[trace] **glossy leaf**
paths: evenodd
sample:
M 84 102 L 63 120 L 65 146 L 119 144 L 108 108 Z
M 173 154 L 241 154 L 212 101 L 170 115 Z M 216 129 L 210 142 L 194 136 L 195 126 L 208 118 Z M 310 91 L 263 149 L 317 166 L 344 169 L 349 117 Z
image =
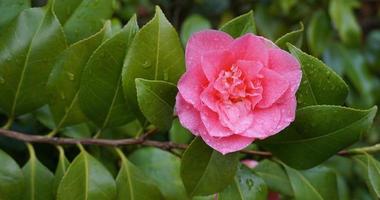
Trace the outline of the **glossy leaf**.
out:
M 347 100 L 347 104 L 351 106 L 362 108 L 367 108 L 375 104 L 375 95 L 377 92 L 375 88 L 376 84 L 376 78 L 374 74 L 368 68 L 366 60 L 363 55 L 361 50 L 349 49 L 342 45 L 338 44 L 334 44 L 324 51 L 324 58 L 325 62 L 333 66 L 335 70 L 339 71 L 346 76 L 351 86 L 349 96 Z M 353 97 L 355 97 L 354 95 L 358 96 L 356 102 Z
M 61 146 L 58 146 L 59 155 L 58 162 L 56 169 L 54 178 L 53 183 L 53 190 L 54 196 L 56 196 L 57 190 L 60 183 L 70 164 L 65 155 L 64 150 Z
M 94 126 L 91 126 L 87 123 L 80 123 L 82 124 L 78 124 L 71 126 L 66 127 L 61 130 L 61 134 L 67 137 L 78 138 L 87 138 L 91 137 L 92 133 L 96 131 Z
M 197 32 L 202 30 L 211 28 L 211 25 L 209 21 L 201 16 L 197 14 L 194 14 L 186 18 L 182 25 L 181 30 L 181 40 L 184 46 L 185 46 L 188 40 L 193 33 Z
M 67 39 L 70 44 L 74 43 L 90 36 L 94 34 L 100 30 L 104 22 L 112 16 L 113 8 L 113 0 L 56 0 L 55 4 L 54 9 L 57 16 L 63 27 Z
M 224 190 L 218 194 L 218 200 L 253 200 L 251 199 L 258 200 L 267 200 L 268 190 L 264 180 L 259 177 L 250 171 L 250 170 L 243 166 L 241 166 L 238 170 L 236 175 L 232 184 L 231 184 Z
M 26 187 L 24 193 L 22 193 L 25 200 L 35 200 L 39 199 L 48 200 L 54 200 L 53 191 L 53 182 L 54 176 L 37 158 L 34 151 L 33 147 L 30 145 L 28 145 L 30 156 L 29 160 L 24 166 L 22 170 L 24 174 Z
M 147 120 L 158 127 L 160 130 L 165 131 L 169 130 L 171 126 L 174 110 L 175 98 L 178 91 L 176 85 L 169 82 L 161 81 L 152 81 L 144 79 L 138 78 L 137 77 L 136 81 L 137 97 L 139 106 L 141 111 L 144 115 Z
M 124 93 L 128 101 L 135 113 L 139 115 L 139 118 L 142 118 L 138 105 L 137 100 L 135 80 L 137 78 L 142 78 L 150 80 L 162 80 L 176 84 L 179 78 L 184 71 L 184 55 L 179 38 L 175 30 L 163 14 L 159 7 L 156 7 L 156 13 L 153 19 L 144 26 L 137 34 L 131 46 L 124 64 L 123 75 L 123 83 Z
M 147 176 L 147 175 L 128 160 L 120 150 L 118 152 L 121 158 L 121 168 L 117 177 L 116 182 L 118 190 L 118 194 L 117 199 L 120 200 L 148 200 L 153 199 L 155 200 L 164 199 L 160 191 L 151 178 Z
M 338 198 L 337 177 L 335 173 L 331 170 L 327 168 L 323 167 L 319 167 L 308 170 L 303 171 L 299 171 L 286 166 L 285 167 L 286 171 L 289 177 L 290 182 L 294 192 L 295 199 L 302 199 L 306 198 L 310 200 L 337 200 Z
M 176 200 L 180 199 L 187 200 L 188 198 L 180 176 L 180 159 L 177 157 L 165 151 L 159 149 L 153 148 L 142 148 L 133 152 L 129 157 L 130 161 L 136 165 L 140 169 L 154 180 L 156 184 L 161 191 L 165 199 L 166 200 Z
M 118 126 L 125 124 L 133 119 L 133 116 L 129 107 L 122 93 L 121 82 L 121 73 L 124 59 L 128 51 L 130 45 L 138 29 L 136 17 L 133 17 L 123 29 L 112 37 L 99 46 L 90 58 L 82 74 L 80 89 L 78 100 L 82 110 L 88 118 L 96 124 L 101 129 Z
M 369 179 L 374 191 L 375 191 L 378 198 L 380 198 L 380 162 L 374 159 L 372 156 L 368 155 L 367 154 L 368 160 L 368 175 Z
M 342 0 L 331 0 L 329 3 L 329 12 L 331 19 L 338 31 L 340 37 L 344 43 L 351 45 L 359 45 L 361 38 L 361 30 L 359 25 L 354 14 L 353 9 L 359 5 L 359 2 L 355 0 L 348 1 Z
M 312 16 L 307 29 L 307 38 L 308 46 L 314 56 L 319 56 L 325 49 L 328 45 L 333 34 L 329 19 L 327 13 L 324 11 L 320 10 L 316 12 L 312 15 Z
M 83 150 L 74 160 L 70 165 L 65 176 L 63 178 L 59 186 L 57 194 L 57 200 L 65 200 L 69 199 L 74 200 L 112 200 L 116 198 L 116 185 L 114 180 L 112 176 L 102 164 L 89 154 Z
M 178 118 L 177 118 L 173 120 L 172 126 L 169 132 L 169 137 L 171 142 L 172 141 L 176 143 L 185 144 L 189 143 L 193 138 L 193 137 L 192 133 L 181 125 Z
M 64 36 L 59 23 L 53 12 L 50 8 L 44 12 L 42 8 L 32 8 L 25 10 L 8 26 L 0 32 L 0 108 L 12 117 L 32 111 L 42 106 L 47 100 L 45 85 L 47 81 L 50 72 L 57 56 L 66 46 Z
M 107 25 L 103 29 L 94 35 L 84 40 L 82 40 L 72 45 L 62 53 L 54 67 L 48 81 L 47 86 L 49 93 L 49 105 L 56 124 L 56 129 L 62 128 L 62 127 L 79 123 L 85 121 L 85 118 L 80 108 L 78 100 L 81 76 L 85 66 L 93 52 L 101 43 L 103 39 Z
M 282 132 L 263 141 L 261 144 L 288 165 L 295 168 L 299 168 L 303 169 L 310 168 L 326 160 L 341 150 L 353 144 L 359 140 L 362 133 L 366 132 L 372 123 L 377 110 L 377 106 L 367 110 L 361 110 L 337 106 L 320 105 L 318 106 L 310 106 L 299 109 L 296 115 L 296 119 L 293 124 Z
M 292 196 L 294 195 L 287 175 L 285 171 L 282 167 L 282 166 L 270 160 L 263 160 L 253 169 L 257 175 L 261 177 L 265 182 L 268 186 L 270 190 L 275 191 L 288 196 Z
M 253 11 L 249 11 L 248 13 L 241 15 L 224 24 L 220 29 L 220 30 L 229 34 L 233 37 L 236 38 L 243 35 L 247 33 L 256 33 L 256 29 L 254 20 Z
M 182 157 L 181 170 L 181 176 L 187 191 L 190 196 L 203 195 L 210 195 L 221 191 L 227 187 L 231 183 L 232 183 L 237 170 L 238 162 L 238 154 L 234 153 L 223 155 L 206 145 L 201 138 L 196 137 L 187 149 Z
M 290 44 L 288 46 L 290 51 L 299 61 L 301 65 L 302 73 L 302 78 L 300 86 L 297 92 L 297 100 L 298 108 L 311 105 L 320 105 L 324 104 L 333 105 L 339 105 L 343 104 L 346 97 L 348 93 L 348 87 L 344 81 L 334 71 L 328 67 L 322 62 L 316 58 L 309 55 L 303 52 L 294 46 Z
M 378 161 L 370 155 L 368 154 L 364 154 L 366 155 L 358 155 L 353 157 L 353 160 L 359 165 L 360 171 L 363 173 L 359 175 L 362 175 L 366 183 L 370 189 L 377 198 L 380 198 L 380 162 Z
M 23 173 L 19 166 L 10 156 L 0 149 L 0 164 L 1 162 L 0 169 L 0 199 L 9 200 L 20 200 L 23 195 L 25 185 Z
M 298 47 L 299 47 L 302 45 L 303 37 L 304 26 L 302 22 L 300 22 L 300 28 L 291 32 L 287 33 L 276 40 L 275 44 L 281 48 L 284 49 L 286 49 L 287 45 L 287 43 L 290 43 Z
M 0 28 L 7 24 L 13 19 L 23 10 L 30 7 L 30 0 L 2 0 L 0 3 Z

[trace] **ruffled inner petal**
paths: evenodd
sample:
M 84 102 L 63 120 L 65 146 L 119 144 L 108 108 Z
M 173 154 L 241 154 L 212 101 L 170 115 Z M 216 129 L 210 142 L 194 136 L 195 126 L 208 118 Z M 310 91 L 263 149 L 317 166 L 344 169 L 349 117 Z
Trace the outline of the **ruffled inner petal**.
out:
M 218 51 L 210 51 L 201 56 L 201 63 L 203 71 L 205 75 L 209 81 L 214 81 L 217 77 L 220 72 L 221 71 L 233 65 L 234 61 L 233 54 L 230 52 L 225 50 L 222 50 Z

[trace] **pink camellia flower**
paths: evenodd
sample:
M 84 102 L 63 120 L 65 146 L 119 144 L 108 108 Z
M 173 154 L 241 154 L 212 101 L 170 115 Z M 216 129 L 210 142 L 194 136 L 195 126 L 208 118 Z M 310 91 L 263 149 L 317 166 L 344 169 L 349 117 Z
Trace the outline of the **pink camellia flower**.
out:
M 295 119 L 296 101 L 295 94 L 300 84 L 301 76 L 300 64 L 291 54 L 282 50 L 270 41 L 262 37 L 251 34 L 247 34 L 236 39 L 221 31 L 207 30 L 193 34 L 186 47 L 186 71 L 178 83 L 179 92 L 176 99 L 176 111 L 182 125 L 188 129 L 195 135 L 200 136 L 211 147 L 224 154 L 241 150 L 257 139 L 264 139 L 279 132 L 290 124 Z

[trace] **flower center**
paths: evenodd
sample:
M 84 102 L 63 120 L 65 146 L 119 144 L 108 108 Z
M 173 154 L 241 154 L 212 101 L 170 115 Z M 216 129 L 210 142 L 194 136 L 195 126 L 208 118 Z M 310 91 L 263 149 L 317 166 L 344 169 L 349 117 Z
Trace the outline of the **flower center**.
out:
M 254 82 L 260 83 L 256 81 L 247 80 L 244 75 L 242 71 L 236 65 L 232 65 L 231 67 L 227 69 L 220 72 L 218 77 L 215 83 L 215 87 L 220 93 L 220 97 L 223 102 L 227 104 L 234 104 L 243 101 L 248 96 L 255 96 L 254 90 L 257 86 Z

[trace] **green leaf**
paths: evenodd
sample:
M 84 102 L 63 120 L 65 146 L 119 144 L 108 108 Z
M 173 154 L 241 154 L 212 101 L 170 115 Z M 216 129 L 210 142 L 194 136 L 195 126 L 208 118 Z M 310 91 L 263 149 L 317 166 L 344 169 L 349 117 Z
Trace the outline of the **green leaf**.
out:
M 197 32 L 202 30 L 211 28 L 211 25 L 209 21 L 200 15 L 196 14 L 193 14 L 191 15 L 185 19 L 181 28 L 181 40 L 183 45 L 185 46 L 188 40 L 193 33 Z
M 44 106 L 33 112 L 38 121 L 46 127 L 50 129 L 54 129 L 56 127 L 55 124 L 52 114 L 48 105 L 44 105 Z
M 130 45 L 138 29 L 136 18 L 135 15 L 122 30 L 106 41 L 95 51 L 88 61 L 82 75 L 78 100 L 82 110 L 88 118 L 96 124 L 101 129 L 118 126 L 125 124 L 132 120 L 133 116 L 122 93 L 121 82 L 121 75 L 124 59 L 128 51 Z
M 354 156 L 353 159 L 359 166 L 362 173 L 363 174 L 361 174 L 366 182 L 367 185 L 373 193 L 378 198 L 380 198 L 380 162 L 378 161 L 370 155 L 365 153 L 365 155 L 362 155 Z
M 89 138 L 93 135 L 91 134 L 96 131 L 94 126 L 90 126 L 89 123 L 81 123 L 75 125 L 66 127 L 61 130 L 61 133 L 63 136 L 75 138 Z
M 169 137 L 171 142 L 172 141 L 176 143 L 186 144 L 190 142 L 193 138 L 193 137 L 192 133 L 181 125 L 178 118 L 177 118 L 173 120 L 172 126 L 169 132 Z
M 288 43 L 294 44 L 295 46 L 300 47 L 302 44 L 303 40 L 303 36 L 304 26 L 302 22 L 300 22 L 300 28 L 294 31 L 287 33 L 276 40 L 275 44 L 281 48 L 284 49 L 286 49 Z
M 344 47 L 343 45 L 337 44 L 332 44 L 325 51 L 323 56 L 326 63 L 327 63 L 334 67 L 334 69 L 345 75 L 346 78 L 348 79 L 351 86 L 349 96 L 347 100 L 347 104 L 351 106 L 362 108 L 367 108 L 375 104 L 375 94 L 379 93 L 375 89 L 376 83 L 376 78 L 373 73 L 372 74 L 367 65 L 367 62 L 361 50 Z M 357 96 L 357 99 L 354 98 Z
M 374 159 L 372 156 L 368 155 L 367 154 L 368 160 L 368 173 L 369 179 L 373 189 L 376 193 L 377 197 L 380 198 L 380 162 Z
M 237 170 L 238 162 L 238 154 L 234 153 L 223 155 L 206 145 L 201 138 L 196 137 L 186 150 L 182 158 L 181 169 L 181 176 L 187 191 L 190 196 L 205 195 L 213 194 L 221 191 L 227 187 L 233 180 Z
M 33 147 L 29 144 L 27 144 L 30 153 L 30 157 L 28 162 L 24 166 L 22 170 L 24 174 L 26 186 L 26 190 L 22 194 L 25 200 L 33 200 L 37 199 L 50 200 L 54 200 L 53 191 L 53 182 L 54 176 L 44 165 L 40 163 L 35 154 Z
M 74 160 L 70 165 L 59 186 L 57 194 L 57 200 L 69 200 L 67 199 L 76 200 L 89 200 L 87 199 L 96 200 L 112 200 L 116 198 L 116 185 L 114 180 L 112 176 L 102 164 L 85 151 L 82 151 Z
M 287 166 L 285 166 L 286 171 L 289 177 L 290 182 L 294 192 L 295 199 L 304 199 L 307 197 L 308 200 L 331 200 L 338 199 L 337 177 L 335 173 L 331 170 L 325 167 L 319 167 L 308 170 L 303 171 L 299 171 L 291 168 Z
M 129 161 L 119 149 L 118 152 L 121 158 L 121 168 L 117 177 L 116 182 L 118 190 L 118 195 L 117 200 L 141 200 L 145 199 L 148 200 L 153 199 L 155 200 L 164 199 L 160 191 L 154 183 L 155 182 L 142 171 Z
M 61 146 L 57 146 L 59 153 L 59 158 L 55 173 L 54 179 L 53 182 L 53 190 L 54 196 L 56 196 L 57 190 L 60 183 L 63 177 L 66 172 L 68 167 L 70 164 L 65 155 L 64 150 Z
M 2 0 L 0 3 L 0 28 L 3 29 L 3 26 L 7 25 L 7 24 L 13 19 L 23 10 L 30 7 L 30 0 Z
M 138 78 L 134 81 L 136 82 L 137 94 L 138 103 L 141 111 L 147 119 L 150 122 L 159 128 L 160 130 L 165 131 L 169 130 L 171 126 L 174 110 L 175 99 L 177 92 L 177 87 L 173 84 L 169 82 L 161 81 L 154 81 Z
M 294 46 L 288 43 L 289 51 L 298 59 L 301 65 L 302 73 L 302 78 L 300 86 L 297 93 L 297 103 L 299 108 L 311 105 L 319 105 L 323 104 L 334 105 L 339 105 L 343 104 L 346 97 L 348 93 L 348 87 L 344 81 L 331 69 L 318 59 L 303 52 Z
M 86 39 L 80 41 L 72 45 L 62 53 L 53 69 L 48 81 L 47 86 L 49 94 L 49 105 L 56 124 L 56 131 L 61 128 L 70 125 L 81 123 L 86 119 L 81 110 L 78 100 L 82 72 L 85 66 L 93 52 L 101 43 L 103 39 L 107 25 L 103 29 L 94 35 Z
M 11 117 L 30 112 L 40 107 L 46 103 L 47 99 L 45 86 L 53 65 L 57 56 L 66 46 L 64 36 L 59 23 L 53 12 L 50 8 L 44 12 L 43 8 L 33 8 L 25 10 L 8 26 L 0 32 L 0 109 L 4 111 Z
M 23 195 L 25 185 L 24 180 L 23 172 L 21 170 L 19 166 L 10 156 L 0 149 L 0 164 L 1 162 L 0 169 L 0 195 L 1 195 L 0 199 L 9 200 L 20 200 Z
M 281 8 L 284 13 L 284 14 L 289 15 L 289 11 L 296 5 L 297 5 L 297 0 L 283 0 L 279 1 L 276 1 L 276 3 L 279 3 Z
M 241 15 L 231 20 L 226 23 L 221 27 L 220 26 L 220 30 L 229 34 L 233 37 L 236 38 L 243 35 L 247 33 L 256 33 L 256 29 L 254 20 L 253 11 L 249 11 L 248 13 Z
M 343 42 L 349 45 L 359 45 L 361 38 L 361 29 L 357 21 L 353 11 L 353 8 L 357 7 L 361 4 L 356 0 L 331 0 L 329 3 L 329 13 L 332 21 L 334 25 L 337 29 L 339 35 Z
M 229 185 L 229 186 L 218 195 L 218 200 L 255 200 L 268 200 L 268 190 L 264 180 L 259 177 L 251 172 L 250 170 L 243 166 L 241 166 L 237 172 L 233 183 Z
M 162 80 L 176 84 L 179 78 L 184 73 L 184 55 L 180 41 L 175 30 L 165 17 L 159 7 L 156 7 L 156 13 L 153 19 L 144 26 L 137 34 L 131 46 L 124 64 L 123 73 L 123 83 L 124 95 L 134 111 L 141 120 L 142 117 L 138 106 L 135 79 L 138 78 L 142 78 L 150 80 Z
M 54 8 L 56 14 L 60 22 L 63 26 L 64 31 L 68 41 L 71 44 L 88 37 L 94 34 L 100 30 L 104 22 L 111 17 L 113 12 L 113 1 L 111 0 L 55 0 L 56 2 Z
M 304 169 L 312 167 L 326 160 L 341 150 L 353 144 L 359 140 L 362 133 L 366 132 L 372 123 L 377 110 L 377 106 L 367 110 L 361 110 L 337 106 L 321 105 L 316 106 L 310 106 L 302 108 L 297 111 L 296 118 L 293 124 L 282 132 L 265 140 L 260 144 L 269 150 L 277 157 L 291 167 Z
M 140 148 L 132 153 L 129 157 L 130 161 L 152 178 L 155 182 L 158 187 L 161 191 L 163 195 L 166 200 L 177 200 L 179 199 L 184 200 L 188 199 L 186 192 L 180 177 L 180 159 L 177 157 L 165 151 L 159 149 L 153 148 Z
M 253 169 L 257 175 L 261 177 L 266 183 L 270 189 L 270 190 L 275 191 L 288 196 L 294 196 L 288 177 L 282 166 L 270 160 L 263 160 Z
M 308 46 L 314 56 L 319 56 L 325 49 L 328 45 L 333 34 L 332 29 L 328 16 L 326 12 L 322 10 L 319 10 L 313 14 L 307 29 L 307 38 Z

